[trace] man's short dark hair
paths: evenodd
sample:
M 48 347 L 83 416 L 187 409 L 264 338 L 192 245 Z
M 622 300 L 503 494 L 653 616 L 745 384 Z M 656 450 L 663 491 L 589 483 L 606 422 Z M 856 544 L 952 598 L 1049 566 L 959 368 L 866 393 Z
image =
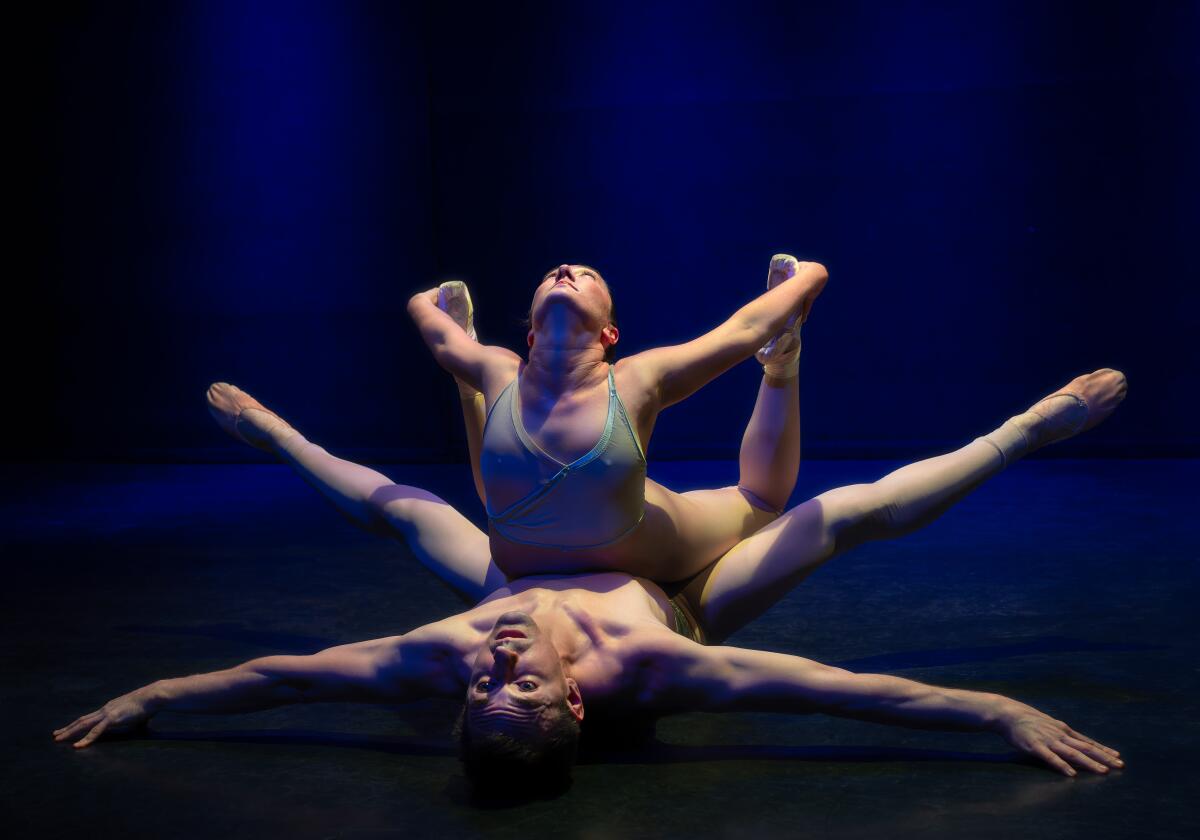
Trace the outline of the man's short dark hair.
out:
M 456 727 L 465 774 L 477 790 L 501 791 L 505 788 L 518 788 L 525 793 L 552 794 L 560 792 L 569 786 L 572 768 L 576 760 L 580 735 L 580 726 L 565 698 L 560 705 L 547 710 L 548 724 L 537 737 L 517 738 L 503 732 L 474 730 L 470 722 L 465 704 Z

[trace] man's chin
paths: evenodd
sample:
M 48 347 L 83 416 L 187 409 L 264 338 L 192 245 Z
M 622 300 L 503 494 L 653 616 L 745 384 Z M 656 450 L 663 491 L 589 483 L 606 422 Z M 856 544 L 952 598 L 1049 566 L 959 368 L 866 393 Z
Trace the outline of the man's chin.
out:
M 489 636 L 493 641 L 503 638 L 535 639 L 541 632 L 534 620 L 529 614 L 519 611 L 509 611 L 500 615 L 494 624 Z

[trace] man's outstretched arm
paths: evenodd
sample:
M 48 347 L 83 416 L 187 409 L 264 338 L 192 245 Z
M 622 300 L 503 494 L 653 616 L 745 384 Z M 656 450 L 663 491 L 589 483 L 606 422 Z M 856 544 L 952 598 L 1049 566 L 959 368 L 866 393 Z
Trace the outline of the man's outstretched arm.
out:
M 705 647 L 680 639 L 667 643 L 671 649 L 656 667 L 647 668 L 647 699 L 653 704 L 678 710 L 819 713 L 915 728 L 996 732 L 1021 751 L 1035 756 L 1063 774 L 1073 776 L 1076 766 L 1100 773 L 1123 765 L 1116 752 L 1024 703 L 1002 695 L 934 686 L 890 675 L 859 674 L 794 656 L 722 646 Z
M 411 634 L 337 646 L 309 656 L 267 656 L 221 671 L 156 681 L 112 700 L 99 709 L 54 732 L 55 741 L 63 742 L 83 736 L 73 743 L 76 748 L 85 748 L 106 733 L 113 734 L 137 728 L 160 711 L 204 713 L 233 713 L 259 710 L 288 704 L 332 701 L 405 702 L 433 695 L 461 693 L 462 689 L 453 664 L 453 651 L 426 633 L 415 631 Z

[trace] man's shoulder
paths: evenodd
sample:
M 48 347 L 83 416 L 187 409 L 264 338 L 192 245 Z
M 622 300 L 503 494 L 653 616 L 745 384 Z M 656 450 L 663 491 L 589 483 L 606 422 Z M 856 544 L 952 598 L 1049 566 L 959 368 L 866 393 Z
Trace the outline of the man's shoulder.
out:
M 629 628 L 628 632 L 614 640 L 609 650 L 604 652 L 617 679 L 625 690 L 642 697 L 676 670 L 681 659 L 686 659 L 693 649 L 703 650 L 701 646 L 660 625 L 640 624 Z
M 435 684 L 448 690 L 457 690 L 458 683 L 465 682 L 465 660 L 472 648 L 473 631 L 469 624 L 452 618 L 421 626 L 401 635 L 382 640 L 383 648 L 377 652 L 383 673 L 402 682 L 414 681 Z
M 400 647 L 403 655 L 415 657 L 422 656 L 436 659 L 449 657 L 460 658 L 475 648 L 478 643 L 478 633 L 464 615 L 457 615 L 418 627 L 396 638 L 403 641 Z

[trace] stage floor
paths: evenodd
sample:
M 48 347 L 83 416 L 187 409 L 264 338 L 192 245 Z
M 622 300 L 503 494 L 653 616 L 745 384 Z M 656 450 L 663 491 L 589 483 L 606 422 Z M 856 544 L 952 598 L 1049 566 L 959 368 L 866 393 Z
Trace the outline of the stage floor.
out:
M 461 604 L 397 544 L 356 531 L 283 466 L 3 466 L 3 691 L 5 821 L 23 836 L 267 837 L 491 836 L 680 837 L 1198 837 L 1194 762 L 1200 757 L 1197 609 L 1200 551 L 1197 461 L 1032 461 L 1013 466 L 930 527 L 895 542 L 869 544 L 831 562 L 730 643 L 787 652 L 856 670 L 894 673 L 922 681 L 1010 694 L 1121 750 L 1128 769 L 1068 779 L 1019 759 L 994 735 L 926 732 L 816 716 L 690 715 L 664 720 L 650 746 L 579 765 L 572 789 L 559 799 L 493 810 L 470 805 L 449 734 L 458 707 L 440 701 L 401 707 L 320 705 L 233 716 L 160 715 L 146 738 L 100 743 L 80 753 L 51 741 L 51 730 L 148 681 L 222 668 L 268 653 L 310 653 L 330 644 L 394 634 L 458 610 Z M 426 487 L 481 518 L 465 466 L 383 467 L 395 480 Z M 896 465 L 882 462 L 806 461 L 795 501 L 837 485 L 875 479 Z M 651 475 L 677 490 L 733 483 L 735 464 L 690 462 L 659 465 Z

